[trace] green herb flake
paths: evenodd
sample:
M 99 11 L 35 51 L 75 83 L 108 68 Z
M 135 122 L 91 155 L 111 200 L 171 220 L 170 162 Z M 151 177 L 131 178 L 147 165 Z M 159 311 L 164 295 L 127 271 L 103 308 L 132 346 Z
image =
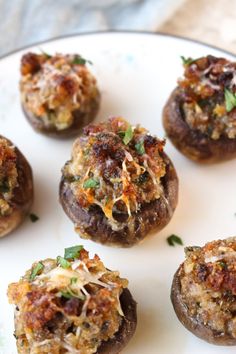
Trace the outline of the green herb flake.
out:
M 83 246 L 81 245 L 76 245 L 78 246 L 74 246 L 67 248 L 65 248 L 64 258 L 67 260 L 68 259 L 74 259 L 79 258 L 80 252 L 83 248 Z
M 123 139 L 125 135 L 125 131 L 120 131 L 117 133 L 122 140 L 123 140 Z
M 146 170 L 143 174 L 139 175 L 139 176 L 136 181 L 137 185 L 138 183 L 139 185 L 144 183 L 148 181 L 149 177 L 149 174 Z
M 100 186 L 100 182 L 96 179 L 94 178 L 90 178 L 88 179 L 84 182 L 83 186 L 85 189 L 92 188 L 98 188 Z
M 75 175 L 77 176 L 73 176 L 73 181 L 75 182 L 76 181 L 77 182 L 81 180 L 81 176 L 79 175 Z
M 39 218 L 36 214 L 32 213 L 29 215 L 31 222 L 33 222 L 33 223 L 38 221 L 39 219 Z
M 71 299 L 73 296 L 74 298 L 73 294 L 67 291 L 60 291 L 60 293 L 59 294 L 65 298 L 67 299 Z
M 61 296 L 62 296 L 67 299 L 76 298 L 80 299 L 81 300 L 85 300 L 85 296 L 81 295 L 79 295 L 75 293 L 69 288 L 64 291 L 60 291 L 59 294 Z
M 236 95 L 229 90 L 227 89 L 225 89 L 224 93 L 225 97 L 225 101 L 226 111 L 229 112 L 235 107 L 236 107 Z
M 43 263 L 39 262 L 38 262 L 32 270 L 30 275 L 29 280 L 32 281 L 34 280 L 36 276 L 40 274 L 44 267 Z
M 94 64 L 89 60 L 82 58 L 84 57 L 79 56 L 75 56 L 72 62 L 72 64 L 79 65 L 86 65 L 84 64 L 89 63 L 90 65 Z
M 186 58 L 183 56 L 181 56 L 182 61 L 183 65 L 187 65 L 185 66 L 193 64 L 195 62 L 199 59 L 201 58 L 194 59 L 190 57 Z
M 218 262 L 218 263 L 222 269 L 226 269 L 227 267 L 226 263 L 222 261 Z
M 11 190 L 10 189 L 9 185 L 7 181 L 2 181 L 2 183 L 0 185 L 0 192 L 3 193 L 7 193 Z
M 174 234 L 173 234 L 168 237 L 167 238 L 167 243 L 171 246 L 175 246 L 175 244 L 182 245 L 183 245 L 183 243 L 182 239 L 178 236 Z
M 70 267 L 71 266 L 70 262 L 69 262 L 64 258 L 60 256 L 58 256 L 57 259 L 57 264 L 61 266 L 62 268 L 66 269 Z
M 67 176 L 65 177 L 66 181 L 68 181 L 70 183 L 79 182 L 81 180 L 81 176 L 77 175 L 78 176 Z
M 133 136 L 133 131 L 131 125 L 129 125 L 129 126 L 125 132 L 123 139 L 123 143 L 126 145 L 128 145 L 131 140 L 132 140 Z
M 79 278 L 73 277 L 70 279 L 70 284 L 72 285 L 77 283 L 78 279 Z
M 52 58 L 52 55 L 49 54 L 44 51 L 45 50 L 40 49 L 41 53 L 48 59 Z
M 143 155 L 145 152 L 144 142 L 142 141 L 138 142 L 136 145 L 135 143 L 135 148 L 139 155 Z

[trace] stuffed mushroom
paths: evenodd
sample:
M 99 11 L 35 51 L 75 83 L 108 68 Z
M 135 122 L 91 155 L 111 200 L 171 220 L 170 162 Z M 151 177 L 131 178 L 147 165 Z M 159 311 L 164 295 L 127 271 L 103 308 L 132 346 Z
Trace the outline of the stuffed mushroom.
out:
M 74 223 L 77 232 L 84 238 L 88 238 L 104 244 L 117 245 L 127 247 L 134 245 L 141 240 L 151 231 L 160 231 L 170 220 L 176 207 L 178 196 L 178 180 L 174 166 L 163 150 L 165 142 L 149 134 L 147 130 L 139 126 L 132 126 L 122 118 L 114 117 L 105 122 L 94 125 L 90 125 L 84 128 L 84 134 L 76 140 L 73 146 L 71 160 L 66 163 L 62 171 L 62 177 L 60 185 L 60 200 L 64 210 Z
M 20 90 L 22 107 L 26 117 L 36 131 L 52 136 L 60 138 L 76 135 L 82 127 L 92 121 L 95 117 L 99 107 L 100 99 L 100 95 L 95 78 L 88 69 L 86 65 L 87 61 L 78 55 L 66 55 L 58 54 L 51 56 L 45 53 L 40 54 L 28 53 L 22 56 L 21 65 L 21 71 Z
M 172 93 L 164 108 L 163 115 L 163 122 L 167 135 L 177 149 L 189 158 L 195 161 L 204 163 L 215 162 L 226 160 L 236 157 L 236 63 L 229 60 L 208 55 L 197 59 L 184 59 L 184 77 L 179 79 L 177 88 Z
M 44 353 L 57 354 L 61 353 L 88 354 L 118 354 L 126 345 L 135 332 L 137 319 L 136 312 L 136 303 L 133 299 L 127 287 L 128 281 L 120 277 L 118 272 L 107 270 L 97 255 L 90 259 L 88 253 L 81 245 L 65 249 L 64 257 L 59 256 L 55 259 L 48 259 L 34 263 L 31 269 L 21 278 L 19 282 L 10 284 L 8 290 L 9 302 L 15 304 L 15 335 L 17 342 L 18 353 L 40 354 Z
M 33 200 L 33 186 L 32 171 L 30 166 L 26 159 L 19 150 L 19 149 L 12 144 L 12 142 L 0 135 L 0 237 L 7 235 L 20 225 L 29 211 Z
M 172 286 L 171 297 L 174 308 L 178 318 L 183 325 L 194 334 L 207 342 L 218 345 L 236 345 L 236 264 L 235 260 L 236 254 L 236 237 L 223 240 L 213 241 L 208 243 L 203 247 L 186 247 L 186 259 L 180 266 L 175 275 Z

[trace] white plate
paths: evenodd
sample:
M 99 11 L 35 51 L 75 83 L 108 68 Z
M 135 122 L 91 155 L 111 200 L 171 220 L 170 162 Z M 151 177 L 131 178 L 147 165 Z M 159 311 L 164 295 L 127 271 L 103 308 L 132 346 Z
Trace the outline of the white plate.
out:
M 180 55 L 197 57 L 208 54 L 231 57 L 222 51 L 194 42 L 168 36 L 143 33 L 97 33 L 60 39 L 23 50 L 4 58 L 0 62 L 0 133 L 11 139 L 27 157 L 34 171 L 35 199 L 33 210 L 41 219 L 34 224 L 28 220 L 14 233 L 0 240 L 0 354 L 16 354 L 13 332 L 13 308 L 8 303 L 6 294 L 7 286 L 10 282 L 17 281 L 31 265 L 33 261 L 62 254 L 65 247 L 82 243 L 92 253 L 98 253 L 108 268 L 120 270 L 121 274 L 130 280 L 130 289 L 138 303 L 138 327 L 134 338 L 123 352 L 127 354 L 200 354 L 234 354 L 236 348 L 216 347 L 208 344 L 193 336 L 178 322 L 169 299 L 170 289 L 173 274 L 184 257 L 183 246 L 171 247 L 167 245 L 166 237 L 173 233 L 181 236 L 185 245 L 203 245 L 206 241 L 234 235 L 236 231 L 236 185 L 235 180 L 236 160 L 211 166 L 203 166 L 192 163 L 179 153 L 167 142 L 166 151 L 174 162 L 180 181 L 179 202 L 173 218 L 167 227 L 157 235 L 148 238 L 141 244 L 130 249 L 110 248 L 88 241 L 82 241 L 74 231 L 72 223 L 64 213 L 58 201 L 58 188 L 61 167 L 70 156 L 72 141 L 57 141 L 35 133 L 25 119 L 20 108 L 18 88 L 20 58 L 24 52 L 41 48 L 48 53 L 61 52 L 80 53 L 94 63 L 92 69 L 97 77 L 102 94 L 102 106 L 97 120 L 105 119 L 111 115 L 122 115 L 132 123 L 141 123 L 160 138 L 164 136 L 161 120 L 162 108 L 182 71 Z

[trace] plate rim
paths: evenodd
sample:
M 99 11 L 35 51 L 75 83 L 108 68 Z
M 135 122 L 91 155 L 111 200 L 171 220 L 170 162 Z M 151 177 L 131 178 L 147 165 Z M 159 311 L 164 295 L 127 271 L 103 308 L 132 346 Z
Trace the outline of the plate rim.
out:
M 121 30 L 111 29 L 109 30 L 88 31 L 77 33 L 72 33 L 56 36 L 42 41 L 34 42 L 10 51 L 0 56 L 0 61 L 9 57 L 22 51 L 38 45 L 47 44 L 59 40 L 67 39 L 75 37 L 88 36 L 102 35 L 111 34 L 127 34 L 142 35 L 142 34 L 146 35 L 172 38 L 173 39 L 179 39 L 187 42 L 199 44 L 212 49 L 220 51 L 225 54 L 232 56 L 236 58 L 236 53 L 227 50 L 222 48 L 215 45 L 206 43 L 206 42 L 176 34 L 170 34 L 165 32 L 157 31 L 156 32 L 145 30 Z

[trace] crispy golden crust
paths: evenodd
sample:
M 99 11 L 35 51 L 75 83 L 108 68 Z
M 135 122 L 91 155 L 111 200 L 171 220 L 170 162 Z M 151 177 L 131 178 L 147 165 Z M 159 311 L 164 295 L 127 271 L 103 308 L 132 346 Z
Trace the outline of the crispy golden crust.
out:
M 66 138 L 77 134 L 83 126 L 92 121 L 95 117 L 99 108 L 100 102 L 100 94 L 96 84 L 96 80 L 86 66 L 86 61 L 78 55 L 69 55 L 55 54 L 53 57 L 45 53 L 41 54 L 27 53 L 22 57 L 21 64 L 21 73 L 20 88 L 22 107 L 26 117 L 36 131 L 53 137 Z
M 227 239 L 209 242 L 203 247 L 190 247 L 186 248 L 186 258 L 185 262 L 181 264 L 174 276 L 171 292 L 171 298 L 174 309 L 179 320 L 187 329 L 200 338 L 210 343 L 218 345 L 236 345 L 235 307 L 236 303 L 235 263 L 236 245 L 235 237 Z
M 121 322 L 118 332 L 112 338 L 107 341 L 103 341 L 97 350 L 96 354 L 119 354 L 126 346 L 133 336 L 135 332 L 137 324 L 137 311 L 136 309 L 137 305 L 130 292 L 129 289 L 124 289 L 120 297 L 120 301 L 122 310 L 124 314 L 124 316 Z M 17 343 L 18 353 L 23 354 L 30 353 L 29 349 L 26 349 L 25 345 L 28 345 L 22 337 Z M 15 309 L 15 322 L 17 326 L 18 313 Z M 51 351 L 50 354 L 56 354 L 61 353 L 61 351 Z M 60 350 L 60 344 L 59 342 L 58 350 Z
M 15 334 L 17 341 L 18 352 L 23 354 L 30 353 L 34 354 L 49 353 L 53 354 L 77 352 L 84 354 L 101 353 L 118 353 L 128 342 L 134 334 L 137 320 L 136 309 L 136 304 L 127 288 L 128 281 L 120 277 L 118 272 L 107 270 L 98 256 L 89 259 L 87 251 L 80 246 L 75 246 L 65 250 L 65 258 L 58 256 L 57 260 L 49 259 L 35 263 L 17 283 L 9 284 L 8 293 L 9 302 L 16 306 L 15 315 Z
M 203 322 L 194 316 L 191 316 L 183 300 L 181 292 L 181 284 L 180 280 L 182 275 L 182 267 L 181 265 L 175 274 L 172 284 L 171 293 L 171 300 L 176 314 L 180 322 L 191 332 L 198 337 L 212 344 L 226 346 L 226 345 L 231 346 L 236 345 L 236 339 L 228 334 L 224 333 L 225 334 L 215 332 L 210 328 L 206 326 Z
M 221 136 L 216 140 L 211 139 L 209 136 L 196 129 L 191 129 L 190 126 L 186 123 L 182 107 L 180 89 L 176 88 L 172 93 L 165 106 L 163 112 L 163 124 L 168 137 L 177 149 L 189 158 L 197 162 L 208 163 L 218 162 L 228 160 L 236 157 L 236 139 L 230 139 L 225 136 Z
M 16 156 L 17 185 L 15 187 L 12 192 L 12 196 L 9 201 L 9 206 L 10 204 L 12 212 L 8 215 L 4 215 L 0 216 L 0 237 L 7 235 L 20 225 L 29 211 L 33 201 L 33 179 L 31 167 L 26 159 L 17 147 L 14 147 L 14 149 Z M 7 140 L 12 147 L 12 143 L 7 139 Z
M 91 122 L 96 116 L 98 112 L 100 104 L 100 95 L 98 91 L 97 96 L 90 101 L 89 105 L 89 109 L 85 112 L 81 112 L 79 109 L 72 112 L 73 118 L 73 123 L 67 129 L 59 130 L 52 126 L 46 126 L 43 121 L 42 121 L 35 115 L 31 112 L 22 104 L 22 108 L 25 116 L 32 126 L 35 131 L 42 133 L 51 137 L 60 139 L 69 138 L 78 135 L 83 127 Z
M 121 117 L 114 117 L 105 122 L 97 124 L 92 124 L 84 128 L 84 134 L 76 140 L 73 145 L 71 160 L 66 163 L 63 169 L 63 175 L 71 184 L 72 189 L 79 203 L 83 207 L 88 207 L 93 204 L 99 205 L 108 219 L 114 221 L 112 214 L 113 209 L 128 213 L 137 211 L 141 203 L 150 202 L 160 197 L 162 190 L 160 180 L 165 174 L 165 163 L 161 155 L 165 142 L 152 136 L 143 128 L 139 126 L 131 127 L 131 125 Z
M 117 230 L 113 230 L 107 219 L 101 209 L 97 206 L 93 206 L 87 210 L 79 205 L 70 187 L 70 184 L 62 177 L 60 185 L 60 201 L 64 210 L 69 217 L 75 224 L 75 226 L 81 237 L 90 239 L 103 244 L 112 245 L 116 245 L 124 247 L 130 247 L 142 240 L 150 231 L 160 231 L 170 220 L 176 207 L 178 199 L 178 179 L 174 167 L 172 163 L 165 153 L 161 153 L 166 165 L 166 174 L 161 180 L 164 192 L 160 198 L 149 203 L 143 203 L 138 212 L 132 213 L 129 221 L 127 223 L 128 213 L 119 213 L 117 216 L 122 226 Z

